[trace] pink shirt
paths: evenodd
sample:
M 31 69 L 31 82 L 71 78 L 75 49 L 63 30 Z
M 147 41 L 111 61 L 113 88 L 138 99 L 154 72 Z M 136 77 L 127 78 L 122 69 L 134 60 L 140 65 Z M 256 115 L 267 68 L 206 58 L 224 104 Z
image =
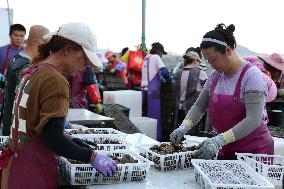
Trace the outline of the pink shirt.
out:
M 240 98 L 243 102 L 243 97 L 245 92 L 252 91 L 256 91 L 263 92 L 266 97 L 268 94 L 268 87 L 266 79 L 264 75 L 261 71 L 257 66 L 251 66 L 246 72 L 241 82 L 241 89 Z M 234 75 L 228 76 L 226 76 L 223 72 L 220 76 L 214 92 L 218 94 L 233 95 L 238 79 L 242 70 L 247 63 L 245 63 L 241 65 L 241 66 Z M 213 76 L 218 73 L 215 71 L 213 71 L 206 82 L 204 86 L 204 90 L 208 91 L 210 95 L 210 90 L 212 83 Z M 263 113 L 263 118 L 267 116 L 266 110 L 264 106 Z
M 243 99 L 243 94 L 248 91 L 258 91 L 262 92 L 267 96 L 268 91 L 267 82 L 263 74 L 259 68 L 255 66 L 251 66 L 246 72 L 241 82 L 241 91 L 240 98 Z M 220 94 L 231 95 L 234 93 L 235 87 L 241 72 L 244 67 L 246 63 L 245 63 L 241 65 L 241 67 L 236 71 L 235 75 L 227 76 L 223 73 L 221 74 L 216 87 L 215 89 L 215 93 Z M 213 71 L 206 82 L 204 86 L 204 89 L 209 92 L 210 92 L 210 88 L 212 84 L 212 79 L 214 74 L 215 76 L 216 72 L 217 71 Z

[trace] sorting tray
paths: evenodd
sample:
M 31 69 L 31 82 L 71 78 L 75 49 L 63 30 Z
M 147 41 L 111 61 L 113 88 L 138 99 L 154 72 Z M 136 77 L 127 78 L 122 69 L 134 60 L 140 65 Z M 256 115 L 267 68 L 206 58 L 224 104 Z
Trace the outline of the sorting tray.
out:
M 248 164 L 242 161 L 236 160 L 204 160 L 192 159 L 192 163 L 194 167 L 195 171 L 195 175 L 196 181 L 200 184 L 202 189 L 248 189 L 246 188 L 253 189 L 271 189 L 275 188 L 273 184 L 271 184 L 268 180 L 258 173 L 253 170 Z
M 87 129 L 65 129 L 65 131 L 68 135 L 71 131 L 76 131 L 80 130 L 85 131 L 90 130 L 91 132 L 91 130 L 95 132 L 97 134 L 72 134 L 72 136 L 88 135 L 89 136 L 95 136 L 99 137 L 98 136 L 102 137 L 109 136 L 116 137 L 122 139 L 126 139 L 124 138 L 128 135 L 127 134 L 112 128 L 89 128 Z
M 149 148 L 154 145 L 145 145 L 141 146 L 136 146 L 140 155 L 148 159 L 153 162 L 154 162 L 154 167 L 159 170 L 164 171 L 177 170 L 186 169 L 191 167 L 191 161 L 192 155 L 191 151 L 185 152 L 181 152 L 170 154 L 163 155 L 155 152 L 149 149 Z M 162 144 L 161 142 L 160 144 L 156 144 L 158 145 Z M 168 142 L 164 142 L 162 143 L 166 143 Z
M 74 135 L 74 137 L 78 138 L 96 143 L 96 146 L 92 146 L 94 150 L 108 151 L 123 150 L 127 150 L 130 148 L 131 144 L 122 139 L 118 138 L 117 137 L 117 136 L 105 134 L 106 135 L 89 134 L 85 134 L 87 135 Z M 110 143 L 102 144 L 106 141 L 118 141 L 118 144 Z
M 275 155 L 257 154 L 245 153 L 236 153 L 238 160 L 242 160 L 252 167 L 255 171 L 259 173 L 266 178 L 273 184 L 277 186 L 281 186 L 283 184 L 284 166 L 284 158 L 283 156 Z
M 113 152 L 101 152 L 107 154 L 114 155 L 121 158 L 124 154 L 128 154 L 136 160 L 138 160 L 138 163 L 134 163 L 120 164 L 116 165 L 118 166 L 116 172 L 113 176 L 109 176 L 105 177 L 97 171 L 89 164 L 71 164 L 67 159 L 62 157 L 60 158 L 59 169 L 60 174 L 69 184 L 74 185 L 81 185 L 104 184 L 111 184 L 129 182 L 141 182 L 145 181 L 148 174 L 149 169 L 153 163 L 137 154 L 129 151 L 117 151 Z

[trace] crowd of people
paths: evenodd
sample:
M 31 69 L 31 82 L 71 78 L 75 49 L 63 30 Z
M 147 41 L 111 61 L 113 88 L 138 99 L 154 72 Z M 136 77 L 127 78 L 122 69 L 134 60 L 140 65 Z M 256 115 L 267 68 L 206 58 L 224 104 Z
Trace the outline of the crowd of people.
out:
M 109 72 L 115 75 L 129 90 L 138 87 L 142 91 L 143 103 L 142 107 L 144 116 L 157 119 L 157 139 L 162 140 L 161 109 L 161 82 L 169 83 L 176 86 L 176 95 L 175 128 L 170 135 L 171 143 L 181 143 L 183 136 L 197 127 L 203 115 L 207 113 L 215 136 L 202 142 L 197 148 L 194 158 L 211 159 L 217 155 L 217 159 L 236 159 L 235 152 L 274 154 L 273 140 L 269 133 L 267 125 L 268 119 L 266 108 L 266 102 L 272 101 L 278 96 L 284 96 L 284 59 L 277 53 L 268 56 L 246 57 L 240 57 L 235 50 L 237 42 L 234 36 L 235 26 L 220 24 L 214 29 L 207 32 L 202 38 L 200 47 L 190 47 L 183 54 L 183 62 L 178 64 L 171 74 L 163 61 L 163 56 L 167 55 L 164 46 L 158 42 L 153 43 L 149 52 L 144 52 L 139 48 L 134 52 L 125 47 L 120 54 L 109 50 L 103 56 L 98 54 L 96 37 L 89 27 L 82 23 L 68 23 L 61 26 L 58 31 L 52 32 L 42 25 L 34 25 L 30 27 L 28 37 L 25 42 L 26 28 L 20 24 L 15 24 L 10 27 L 10 44 L 0 47 L 1 92 L 0 94 L 2 134 L 10 137 L 9 147 L 2 152 L 0 157 L 1 177 L 1 188 L 19 188 L 24 185 L 28 188 L 56 188 L 58 175 L 57 164 L 57 155 L 89 163 L 105 176 L 114 174 L 117 166 L 112 159 L 90 148 L 79 139 L 64 134 L 64 128 L 70 127 L 70 123 L 66 122 L 68 108 L 90 108 L 90 104 L 95 104 L 97 114 L 102 112 L 100 91 L 105 89 L 96 73 L 97 68 L 103 67 L 103 72 Z M 210 65 L 214 69 L 208 77 L 205 68 Z

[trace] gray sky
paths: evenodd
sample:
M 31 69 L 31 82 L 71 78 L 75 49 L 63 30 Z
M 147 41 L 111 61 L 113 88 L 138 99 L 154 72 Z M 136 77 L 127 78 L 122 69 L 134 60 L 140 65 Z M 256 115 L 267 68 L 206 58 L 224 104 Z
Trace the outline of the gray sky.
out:
M 283 22 L 284 16 L 284 0 L 189 0 L 147 0 L 146 37 L 147 46 L 150 47 L 151 43 L 158 41 L 162 43 L 166 50 L 181 54 L 190 46 L 198 46 L 204 34 L 215 27 L 218 23 L 222 22 L 228 25 L 232 23 L 236 26 L 235 36 L 238 44 L 245 46 L 257 52 L 270 53 L 275 52 L 284 53 L 283 45 L 284 39 L 284 26 Z M 141 10 L 142 4 L 140 0 L 47 0 L 10 0 L 10 7 L 14 9 L 14 23 L 20 23 L 26 26 L 27 28 L 34 24 L 41 24 L 47 26 L 51 31 L 57 30 L 59 26 L 66 22 L 75 21 L 85 22 L 93 29 L 97 36 L 99 48 L 106 48 L 119 50 L 128 45 L 132 50 L 141 40 Z M 6 0 L 0 0 L 0 7 L 6 7 Z

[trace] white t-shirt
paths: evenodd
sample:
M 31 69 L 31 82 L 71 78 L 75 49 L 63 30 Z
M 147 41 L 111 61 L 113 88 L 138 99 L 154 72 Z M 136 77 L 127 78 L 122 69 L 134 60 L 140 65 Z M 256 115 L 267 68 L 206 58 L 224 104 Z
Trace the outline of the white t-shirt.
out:
M 141 87 L 143 90 L 147 90 L 148 82 L 148 80 L 147 67 L 149 63 L 149 81 L 151 81 L 159 71 L 162 68 L 166 66 L 159 55 L 154 55 L 150 54 L 145 57 L 142 69 L 142 76 Z

